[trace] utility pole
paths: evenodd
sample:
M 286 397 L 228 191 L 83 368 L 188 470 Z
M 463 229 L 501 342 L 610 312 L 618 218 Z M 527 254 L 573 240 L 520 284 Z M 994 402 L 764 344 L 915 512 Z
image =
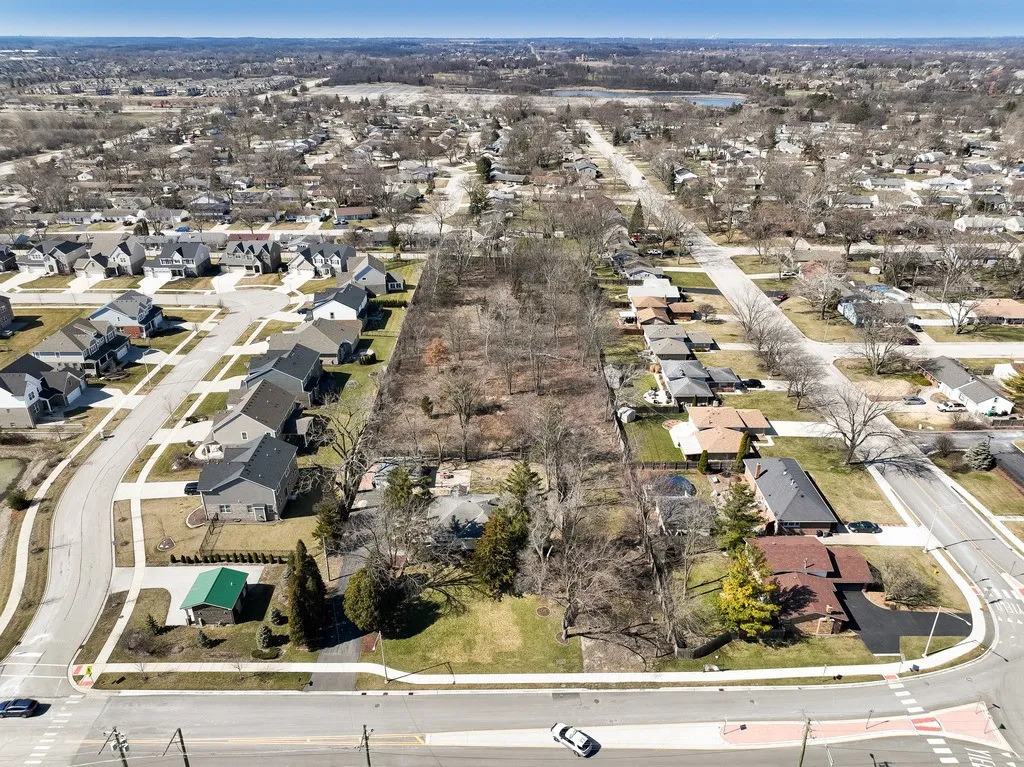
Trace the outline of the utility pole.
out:
M 365 750 L 366 761 L 367 767 L 372 767 L 369 747 L 370 735 L 373 731 L 373 729 L 368 730 L 366 725 L 363 723 L 363 730 L 362 739 L 360 744 Z
M 190 764 L 181 728 L 178 727 L 165 749 L 162 756 L 166 755 L 171 746 L 175 744 L 175 740 L 177 740 L 178 747 L 182 754 L 184 767 L 190 767 Z
M 98 753 L 101 754 L 109 742 L 111 751 L 118 754 L 123 767 L 128 767 L 127 755 L 130 749 L 128 742 L 127 737 L 118 731 L 117 727 L 113 727 L 110 732 L 105 732 L 106 738 Z
M 811 723 L 811 719 L 806 719 L 802 740 L 800 753 L 797 767 L 803 767 L 804 760 L 806 752 L 807 742 L 810 731 Z

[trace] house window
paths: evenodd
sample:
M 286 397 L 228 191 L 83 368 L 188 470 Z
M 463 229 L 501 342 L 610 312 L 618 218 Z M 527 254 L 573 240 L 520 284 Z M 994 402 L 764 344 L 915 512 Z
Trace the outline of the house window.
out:
M 246 431 L 242 431 L 240 434 L 241 439 L 243 442 L 248 441 L 248 434 Z
M 218 513 L 223 514 L 228 514 L 231 512 L 231 508 L 230 504 L 221 504 L 217 506 Z
M 796 529 L 800 527 L 800 523 L 791 521 L 787 522 L 784 521 L 782 524 L 782 527 L 788 529 Z

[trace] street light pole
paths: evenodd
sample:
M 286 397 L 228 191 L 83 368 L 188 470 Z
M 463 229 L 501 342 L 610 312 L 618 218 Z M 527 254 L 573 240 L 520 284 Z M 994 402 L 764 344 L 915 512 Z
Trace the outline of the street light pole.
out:
M 938 618 L 942 611 L 942 607 L 940 605 L 936 611 L 935 617 L 924 650 L 922 654 L 922 658 L 927 657 L 937 624 Z

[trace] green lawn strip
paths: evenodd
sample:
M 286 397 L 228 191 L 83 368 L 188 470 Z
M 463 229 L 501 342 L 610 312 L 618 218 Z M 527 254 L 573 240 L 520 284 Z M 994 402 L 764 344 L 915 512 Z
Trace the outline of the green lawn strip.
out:
M 929 325 L 922 328 L 934 341 L 941 343 L 948 342 L 964 343 L 981 342 L 1024 342 L 1024 326 L 1000 325 L 970 325 L 963 333 L 957 334 L 951 326 L 933 326 Z
M 766 457 L 787 457 L 795 459 L 810 475 L 842 521 L 871 520 L 879 524 L 892 525 L 904 525 L 902 519 L 888 501 L 871 475 L 861 465 L 845 466 L 839 453 L 829 439 L 797 437 L 773 437 L 773 445 L 769 447 L 759 447 L 759 452 Z
M 914 369 L 894 372 L 888 372 L 877 376 L 872 375 L 865 360 L 853 358 L 839 358 L 835 362 L 836 367 L 844 373 L 848 379 L 854 382 L 888 380 L 901 380 L 919 387 L 927 387 L 931 385 L 928 379 Z
M 191 309 L 186 309 L 175 307 L 166 307 L 164 313 L 165 325 L 170 324 L 191 323 L 204 322 L 210 320 L 212 314 L 215 320 L 217 315 L 224 311 L 215 307 Z
M 924 657 L 924 648 L 928 645 L 930 655 L 953 646 L 963 641 L 965 637 L 933 636 L 929 646 L 928 637 L 908 636 L 902 636 L 900 644 L 902 652 L 906 660 L 915 660 Z
M 190 407 L 199 399 L 199 394 L 194 393 L 188 395 L 178 406 L 163 424 L 163 428 L 171 428 L 177 424 L 185 415 Z
M 427 611 L 422 624 L 413 627 L 414 633 L 407 638 L 385 640 L 384 649 L 388 666 L 410 672 L 433 668 L 435 673 L 442 673 L 449 668 L 455 673 L 566 673 L 581 672 L 583 668 L 580 640 L 576 637 L 563 646 L 556 640 L 561 626 L 559 609 L 551 607 L 547 616 L 541 617 L 536 612 L 541 603 L 535 596 L 507 597 L 498 602 L 467 592 L 465 611 L 434 616 Z M 362 662 L 380 662 L 380 650 L 360 656 Z
M 762 370 L 757 357 L 753 352 L 745 351 L 711 351 L 713 352 L 698 353 L 694 356 L 706 367 L 731 367 L 735 373 L 742 378 L 750 378 L 762 375 Z
M 94 309 L 53 309 L 14 305 L 16 329 L 12 338 L 0 340 L 0 367 L 6 366 L 15 359 L 27 353 L 48 337 L 75 319 L 86 316 Z
M 664 428 L 665 421 L 680 416 L 684 416 L 679 420 L 685 420 L 685 414 L 673 414 L 664 418 L 657 416 L 645 417 L 623 425 L 630 448 L 632 459 L 637 462 L 650 463 L 668 462 L 673 463 L 685 461 L 685 456 L 672 442 L 668 429 Z
M 172 465 L 175 459 L 179 456 L 188 455 L 193 450 L 186 443 L 173 443 L 167 445 L 157 458 L 147 478 L 151 482 L 174 481 L 193 481 L 199 478 L 201 467 L 197 465 L 191 465 L 179 471 L 173 470 Z
M 248 369 L 248 364 L 253 355 L 242 354 L 230 365 L 220 377 L 223 380 L 234 377 L 247 375 Z M 204 378 L 204 381 L 213 381 L 232 357 L 232 355 L 225 355 L 216 362 Z
M 933 461 L 949 476 L 956 481 L 992 513 L 998 515 L 1024 515 L 1024 496 L 1013 481 L 997 468 L 988 472 L 972 470 L 957 460 L 957 453 L 948 457 L 933 456 Z
M 732 260 L 745 274 L 764 274 L 771 273 L 778 274 L 777 262 L 774 258 L 770 258 L 766 261 L 756 254 L 735 256 Z
M 788 640 L 763 642 L 735 640 L 705 657 L 700 658 L 663 660 L 656 664 L 655 671 L 701 671 L 706 664 L 713 664 L 724 670 L 801 667 L 812 667 L 823 668 L 827 666 L 880 664 L 891 662 L 891 657 L 873 655 L 860 638 L 850 632 L 842 635 L 823 637 L 796 637 Z
M 784 392 L 755 390 L 751 390 L 745 393 L 723 395 L 723 404 L 738 408 L 752 408 L 760 410 L 764 416 L 770 420 L 795 421 L 822 421 L 821 416 L 804 401 L 801 408 L 797 410 L 795 398 L 789 397 Z
M 308 295 L 323 291 L 336 286 L 337 282 L 336 277 L 327 277 L 325 278 L 318 278 L 309 280 L 305 282 L 298 288 L 299 292 Z
M 931 584 L 937 590 L 938 598 L 936 606 L 955 612 L 969 612 L 969 607 L 961 591 L 931 555 L 924 552 L 918 547 L 874 546 L 855 546 L 854 548 L 862 554 L 875 569 L 881 571 L 886 564 L 893 561 L 906 564 L 914 569 L 923 580 Z
M 160 350 L 168 354 L 178 347 L 192 332 L 192 328 L 181 325 L 172 325 L 151 338 L 132 339 L 132 345 L 139 348 Z
M 213 274 L 200 277 L 189 277 L 172 280 L 162 285 L 156 292 L 197 291 L 202 291 L 204 292 L 213 290 L 212 280 L 219 275 Z
M 121 482 L 133 482 L 137 481 L 145 464 L 152 456 L 158 447 L 154 444 L 147 444 L 128 468 L 123 477 Z
M 256 322 L 251 324 L 239 337 L 239 343 L 256 343 L 267 340 L 270 336 L 289 331 L 296 330 L 303 323 L 290 322 L 278 320 L 268 320 L 264 328 L 253 338 L 253 335 L 263 322 Z
M 89 291 L 111 291 L 135 289 L 139 287 L 143 278 L 141 274 L 131 276 L 121 276 L 104 279 L 86 289 Z
M 714 289 L 715 285 L 710 276 L 706 273 L 702 271 L 698 272 L 686 272 L 673 271 L 664 273 L 664 277 L 668 279 L 671 284 L 681 289 L 694 288 L 699 288 Z M 692 299 L 696 301 L 700 301 L 700 294 L 696 294 Z
M 22 291 L 29 291 L 43 289 L 62 289 L 67 288 L 71 281 L 75 279 L 75 275 L 52 274 L 39 277 L 33 280 L 23 283 L 19 286 Z
M 210 673 L 200 672 L 156 674 L 132 672 L 124 674 L 101 674 L 92 689 L 109 690 L 239 690 L 278 691 L 291 690 L 298 691 L 307 687 L 311 675 L 307 673 L 281 672 L 234 673 L 224 672 Z
M 127 500 L 119 500 L 114 502 L 112 511 L 113 527 L 113 535 L 115 550 L 115 567 L 130 567 L 134 566 L 133 529 L 131 515 L 131 503 Z
M 239 280 L 237 284 L 239 287 L 256 286 L 269 286 L 273 287 L 282 285 L 283 274 L 279 272 L 274 273 L 246 276 Z
M 217 413 L 227 409 L 227 404 L 228 392 L 210 392 L 205 395 L 193 415 L 203 415 L 212 418 Z
M 128 591 L 122 591 L 108 595 L 97 621 L 85 643 L 80 648 L 75 658 L 75 664 L 89 664 L 95 661 L 114 627 L 124 607 Z
M 824 340 L 831 343 L 846 342 L 855 342 L 859 340 L 857 329 L 841 315 L 826 313 L 826 319 L 820 319 L 820 310 L 812 306 L 802 298 L 795 297 L 781 303 L 780 307 L 785 314 L 808 339 L 819 342 Z

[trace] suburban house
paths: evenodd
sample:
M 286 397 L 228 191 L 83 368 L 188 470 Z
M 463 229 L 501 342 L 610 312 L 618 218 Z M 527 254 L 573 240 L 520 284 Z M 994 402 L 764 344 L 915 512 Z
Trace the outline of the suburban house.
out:
M 14 322 L 14 314 L 10 298 L 6 296 L 0 295 L 0 330 L 6 329 Z
M 213 423 L 210 440 L 220 446 L 233 446 L 242 445 L 265 435 L 280 437 L 287 431 L 290 423 L 294 426 L 294 419 L 299 410 L 293 394 L 264 379 L 246 392 L 241 400 L 230 409 L 219 413 Z
M 208 246 L 199 242 L 167 242 L 158 253 L 147 258 L 144 267 L 144 274 L 149 277 L 189 278 L 202 276 L 209 272 L 211 267 L 211 258 Z
M 309 273 L 318 278 L 333 276 L 345 270 L 350 259 L 356 258 L 356 250 L 352 246 L 333 243 L 322 242 L 302 246 L 288 263 L 288 272 Z
M 869 322 L 893 326 L 902 326 L 915 318 L 915 311 L 910 301 L 883 298 L 883 294 L 878 291 L 855 291 L 839 299 L 836 310 L 852 324 L 859 327 Z
M 49 336 L 30 352 L 32 356 L 56 368 L 69 368 L 82 374 L 95 376 L 102 375 L 116 368 L 118 364 L 127 354 L 131 345 L 128 337 L 117 333 L 115 326 L 109 323 L 94 323 L 89 320 L 77 319 Z
M 1024 303 L 1011 298 L 991 298 L 980 301 L 972 312 L 979 323 L 988 324 L 1002 324 L 1017 325 L 1024 324 Z
M 280 269 L 282 261 L 280 244 L 275 241 L 265 240 L 239 240 L 230 243 L 225 253 L 220 260 L 220 265 L 232 271 L 241 271 L 249 275 L 270 274 L 276 272 Z
M 391 292 L 398 292 L 404 290 L 404 280 L 388 270 L 382 261 L 374 256 L 365 255 L 357 259 L 350 259 L 344 270 L 337 273 L 337 284 L 342 287 L 345 283 L 351 283 L 362 287 L 372 296 L 381 296 Z
M 207 463 L 201 471 L 198 486 L 208 520 L 228 522 L 263 522 L 279 520 L 283 509 L 296 485 L 298 478 L 295 447 L 266 433 L 261 437 L 243 445 L 224 448 L 224 459 Z
M 839 522 L 831 507 L 809 476 L 793 458 L 744 458 L 744 478 L 752 488 L 756 502 L 765 516 L 765 532 L 770 535 L 792 534 L 815 535 L 818 531 L 834 532 Z
M 963 404 L 967 410 L 977 415 L 988 416 L 1007 416 L 1013 411 L 1013 402 L 1002 395 L 996 387 L 979 379 L 958 361 L 948 357 L 938 357 L 921 363 L 920 370 L 930 381 L 938 386 L 940 392 L 951 399 Z
M 110 323 L 122 334 L 134 338 L 149 338 L 162 327 L 164 321 L 162 309 L 154 303 L 151 297 L 134 290 L 129 290 L 92 313 L 87 320 L 94 323 Z
M 801 633 L 813 635 L 830 635 L 839 633 L 849 626 L 850 619 L 843 603 L 842 592 L 848 590 L 863 590 L 872 584 L 875 580 L 867 561 L 858 551 L 849 547 L 828 547 L 816 538 L 808 536 L 774 536 L 747 540 L 748 545 L 760 549 L 773 573 L 773 579 L 779 587 L 779 597 L 782 608 L 780 617 L 784 624 Z
M 336 208 L 334 216 L 336 222 L 345 222 L 372 219 L 375 214 L 374 208 L 369 206 L 354 206 L 350 207 L 344 207 Z
M 340 364 L 356 350 L 363 324 L 361 320 L 338 320 L 316 319 L 309 323 L 303 323 L 297 330 L 276 334 L 268 338 L 269 352 L 285 352 L 300 344 L 317 352 L 322 364 Z
M 90 260 L 103 268 L 105 277 L 109 277 L 125 275 L 142 275 L 146 256 L 144 246 L 136 237 L 132 236 L 110 248 L 104 249 L 98 252 L 94 252 Z
M 365 289 L 352 283 L 347 283 L 342 286 L 315 293 L 312 306 L 307 315 L 308 320 L 322 319 L 335 320 L 361 320 L 365 317 L 369 301 L 369 295 Z
M 15 255 L 15 251 L 8 245 L 4 244 L 0 244 L 0 273 L 15 271 L 18 269 L 17 259 Z
M 734 460 L 742 447 L 745 433 L 754 437 L 768 433 L 771 427 L 768 421 L 758 409 L 738 409 L 731 407 L 706 407 L 689 405 L 685 408 L 690 418 L 675 425 L 668 431 L 673 442 L 688 459 L 698 459 L 706 450 L 709 459 L 720 461 Z
M 19 270 L 35 275 L 63 274 L 70 275 L 74 273 L 74 265 L 79 259 L 88 257 L 89 251 L 89 243 L 81 243 L 70 240 L 50 240 L 39 243 L 16 257 Z
M 72 371 L 65 369 L 59 370 L 29 355 L 23 355 L 0 370 L 0 428 L 33 428 L 44 415 L 73 403 L 85 389 L 84 379 Z
M 248 373 L 242 383 L 242 389 L 247 390 L 255 387 L 262 381 L 268 381 L 291 394 L 294 399 L 305 406 L 309 406 L 315 398 L 315 394 L 322 372 L 322 366 L 319 354 L 313 349 L 298 344 L 285 351 L 270 351 L 263 355 L 254 356 L 248 363 Z
M 495 494 L 474 494 L 439 496 L 433 500 L 427 510 L 427 518 L 431 526 L 450 536 L 462 548 L 468 550 L 475 548 L 478 540 L 482 535 L 486 524 L 494 510 L 500 506 L 500 497 Z
M 742 381 L 731 368 L 723 367 L 706 368 L 699 360 L 668 360 L 658 366 L 666 388 L 677 406 L 692 405 L 705 405 L 713 403 L 716 399 L 716 392 L 728 392 L 735 391 Z
M 246 573 L 224 567 L 220 567 L 200 573 L 180 606 L 186 613 L 188 625 L 231 625 L 239 622 L 242 615 L 243 605 L 247 592 Z

